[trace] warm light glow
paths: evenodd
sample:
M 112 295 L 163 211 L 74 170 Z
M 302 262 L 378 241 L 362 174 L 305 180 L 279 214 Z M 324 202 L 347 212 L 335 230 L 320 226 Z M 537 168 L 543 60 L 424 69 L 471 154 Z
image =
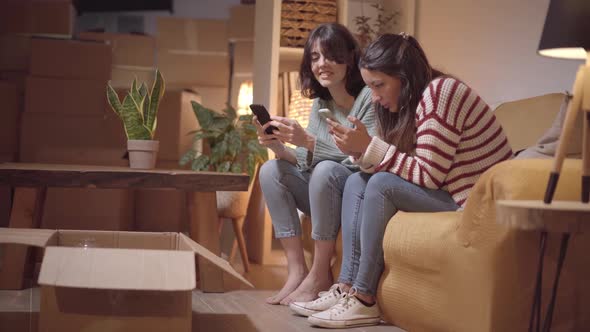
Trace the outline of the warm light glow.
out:
M 540 55 L 549 57 L 567 59 L 579 59 L 583 60 L 587 58 L 587 51 L 583 48 L 555 48 L 553 49 L 549 49 L 539 50 Z
M 238 95 L 237 106 L 237 111 L 238 115 L 245 115 L 252 114 L 248 106 L 253 103 L 253 85 L 252 81 L 248 80 L 241 83 Z

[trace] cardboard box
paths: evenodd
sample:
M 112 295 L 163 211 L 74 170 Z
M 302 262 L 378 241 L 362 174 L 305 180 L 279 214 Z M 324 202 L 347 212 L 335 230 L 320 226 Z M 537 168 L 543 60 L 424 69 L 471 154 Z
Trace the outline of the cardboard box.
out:
M 122 189 L 102 189 L 56 188 L 48 188 L 45 203 L 42 224 L 42 228 L 55 229 L 101 230 L 112 230 L 131 231 L 135 229 L 134 224 L 135 215 L 134 202 L 134 191 Z
M 237 5 L 230 8 L 230 17 L 228 23 L 228 37 L 231 39 L 238 40 L 242 39 L 249 40 L 254 40 L 254 29 L 255 9 L 255 5 Z
M 183 84 L 178 84 L 173 82 L 171 83 L 167 83 L 167 89 L 182 89 L 189 92 L 196 94 L 200 99 L 199 103 L 208 108 L 218 111 L 220 111 L 226 107 L 227 100 L 228 94 L 228 88 L 224 87 L 204 86 L 198 85 L 187 87 Z
M 250 283 L 235 271 L 227 262 L 181 233 L 100 232 L 33 229 L 0 229 L 0 243 L 19 243 L 46 248 L 38 281 L 41 287 L 39 331 L 144 331 L 173 331 L 190 332 L 192 328 L 192 290 L 196 287 L 195 254 L 201 256 L 242 282 L 252 287 Z
M 81 40 L 102 41 L 112 45 L 113 59 L 112 61 L 113 65 L 147 67 L 151 68 L 155 66 L 156 46 L 156 42 L 154 37 L 143 35 L 124 34 L 112 33 L 81 32 L 77 38 Z
M 28 73 L 19 71 L 0 71 L 0 81 L 8 82 L 15 85 L 21 99 L 21 111 L 24 111 L 24 99 L 26 87 L 26 81 L 28 77 Z
M 234 48 L 234 74 L 245 73 L 253 73 L 253 65 L 254 45 L 254 41 L 236 41 Z
M 65 0 L 61 1 L 28 1 L 3 3 L 0 13 L 0 32 L 5 33 L 17 33 L 58 37 L 65 38 L 71 37 L 75 18 L 75 11 L 70 0 Z
M 31 39 L 30 37 L 13 34 L 0 34 L 0 71 L 28 71 L 29 67 L 31 47 Z
M 207 52 L 218 52 L 227 53 L 228 45 L 228 28 L 225 20 L 202 19 L 191 19 L 171 17 L 157 17 L 157 44 L 159 50 L 195 50 Z
M 104 115 L 108 110 L 109 105 L 106 99 L 106 81 L 58 79 L 48 78 L 28 77 L 27 82 L 25 105 L 25 112 L 30 113 L 45 113 L 79 115 Z
M 176 86 L 189 87 L 201 85 L 202 86 L 209 86 L 226 87 L 229 79 L 229 59 L 227 55 L 204 54 L 197 52 L 165 51 L 158 52 L 158 67 L 164 76 L 166 82 Z
M 38 158 L 44 149 L 86 149 L 90 150 L 98 148 L 125 148 L 127 142 L 122 122 L 115 113 L 102 115 L 71 115 L 40 113 L 30 113 L 26 112 L 22 114 L 20 140 L 20 162 L 44 162 Z
M 132 81 L 137 78 L 139 82 L 145 82 L 151 90 L 155 76 L 155 68 L 143 67 L 131 67 L 127 66 L 113 65 L 111 72 L 111 77 L 110 84 L 115 88 L 124 88 L 128 90 L 130 89 Z M 167 81 L 165 76 L 164 78 L 166 82 Z
M 151 190 L 147 189 L 135 190 L 135 231 L 164 232 L 177 232 L 188 231 L 189 227 L 189 219 L 185 192 L 176 190 L 156 189 Z M 159 167 L 157 168 L 180 169 L 177 162 L 175 167 Z
M 0 99 L 2 102 L 2 106 L 0 109 L 0 153 L 13 153 L 18 151 L 19 145 L 19 138 L 18 132 L 21 109 L 21 100 L 16 85 L 6 82 L 0 81 Z
M 8 227 L 10 212 L 12 205 L 12 188 L 8 186 L 0 185 L 0 227 Z M 9 162 L 14 162 L 15 158 L 14 154 L 0 154 L 0 163 Z M 0 262 L 0 271 L 2 270 L 1 267 L 1 259 Z
M 31 42 L 31 55 L 30 72 L 32 76 L 59 78 L 96 80 L 105 82 L 109 80 L 112 62 L 112 47 L 102 42 L 48 39 L 40 39 L 34 38 Z
M 191 101 L 201 102 L 198 95 L 180 90 L 167 90 L 160 104 L 155 139 L 160 141 L 158 155 L 158 159 L 178 160 L 188 149 L 192 147 L 192 135 L 188 135 L 189 132 L 199 129 L 200 127 L 192 108 Z

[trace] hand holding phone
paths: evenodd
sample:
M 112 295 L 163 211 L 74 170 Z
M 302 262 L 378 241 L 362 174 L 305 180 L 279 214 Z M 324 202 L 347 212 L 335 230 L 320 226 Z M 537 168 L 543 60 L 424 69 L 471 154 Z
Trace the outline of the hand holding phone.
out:
M 326 108 L 321 108 L 323 109 L 318 110 L 319 115 L 323 118 L 325 119 L 329 119 L 339 124 L 341 124 L 341 123 L 335 116 L 332 112 L 332 111 Z
M 266 124 L 267 122 L 271 121 L 270 115 L 264 105 L 258 104 L 251 104 L 249 107 L 256 116 L 258 121 L 262 126 Z M 266 127 L 265 133 L 269 135 L 272 135 L 274 130 L 278 130 L 278 128 L 272 125 L 267 128 Z

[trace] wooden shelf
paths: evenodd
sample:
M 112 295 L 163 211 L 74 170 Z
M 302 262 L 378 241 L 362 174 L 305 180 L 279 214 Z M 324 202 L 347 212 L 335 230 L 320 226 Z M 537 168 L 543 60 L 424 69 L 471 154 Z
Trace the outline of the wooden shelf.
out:
M 284 72 L 299 71 L 301 60 L 303 56 L 303 48 L 285 47 L 279 47 L 279 66 L 278 70 L 280 73 Z

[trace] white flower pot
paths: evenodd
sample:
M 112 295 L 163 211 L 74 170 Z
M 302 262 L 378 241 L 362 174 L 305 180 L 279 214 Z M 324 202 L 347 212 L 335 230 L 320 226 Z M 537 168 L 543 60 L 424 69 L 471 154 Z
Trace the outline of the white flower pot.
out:
M 159 141 L 153 140 L 127 140 L 127 147 L 129 154 L 130 168 L 139 169 L 151 169 L 155 168 L 156 161 L 157 157 L 157 153 L 159 149 Z

